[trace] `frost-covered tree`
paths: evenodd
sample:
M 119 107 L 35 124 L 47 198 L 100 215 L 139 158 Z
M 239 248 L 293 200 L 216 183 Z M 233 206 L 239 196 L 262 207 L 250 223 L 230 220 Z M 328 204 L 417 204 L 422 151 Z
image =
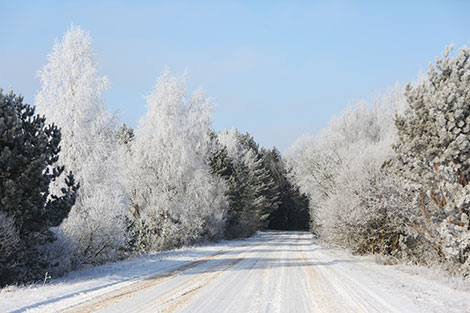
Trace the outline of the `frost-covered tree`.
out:
M 350 248 L 362 253 L 389 253 L 397 248 L 399 239 L 397 222 L 394 216 L 400 205 L 397 188 L 381 169 L 383 162 L 393 155 L 391 144 L 395 137 L 393 118 L 395 110 L 401 110 L 405 102 L 399 88 L 395 88 L 385 96 L 379 97 L 373 105 L 362 102 L 344 112 L 337 118 L 331 121 L 329 126 L 320 136 L 302 139 L 292 147 L 288 154 L 289 165 L 294 182 L 300 186 L 301 191 L 309 195 L 312 221 L 312 231 L 320 235 L 322 239 L 330 243 Z
M 258 145 L 252 136 L 247 133 L 240 137 L 242 145 L 244 146 L 247 152 L 244 158 L 245 163 L 249 171 L 249 184 L 253 190 L 254 194 L 253 206 L 255 211 L 258 212 L 259 218 L 257 229 L 265 229 L 269 223 L 268 219 L 272 212 L 278 209 L 279 203 L 280 192 L 270 169 L 267 165 L 264 156 L 260 150 Z
M 59 162 L 73 171 L 81 186 L 76 203 L 69 216 L 61 226 L 65 236 L 72 239 L 78 257 L 84 262 L 95 262 L 115 258 L 120 247 L 124 245 L 126 239 L 124 191 L 116 152 L 118 144 L 114 132 L 114 119 L 109 113 L 104 103 L 102 94 L 108 85 L 108 80 L 98 74 L 89 34 L 78 27 L 72 26 L 65 34 L 62 41 L 56 43 L 49 57 L 49 62 L 39 73 L 42 87 L 35 99 L 38 111 L 62 129 L 62 148 Z M 56 192 L 63 186 L 58 181 L 52 191 Z
M 253 235 L 257 230 L 266 228 L 268 224 L 268 219 L 271 213 L 277 209 L 278 205 L 279 192 L 270 171 L 265 165 L 257 143 L 250 134 L 242 134 L 235 128 L 229 131 L 224 130 L 218 133 L 218 140 L 222 146 L 230 161 L 230 170 L 222 175 L 230 186 L 227 194 L 229 201 L 229 208 L 227 213 L 226 234 L 226 238 L 244 237 Z
M 222 177 L 228 177 L 232 175 L 234 170 L 234 166 L 232 160 L 229 156 L 227 151 L 227 147 L 220 143 L 217 133 L 213 130 L 209 130 L 209 136 L 211 143 L 209 163 L 212 173 L 218 175 Z
M 78 187 L 71 173 L 64 179 L 64 167 L 57 165 L 59 156 L 61 135 L 59 129 L 54 125 L 47 125 L 44 117 L 35 114 L 34 108 L 23 102 L 23 97 L 16 97 L 12 92 L 4 95 L 0 88 L 0 286 L 7 284 L 35 280 L 42 277 L 45 271 L 51 271 L 51 263 L 56 261 L 51 259 L 47 253 L 46 244 L 53 242 L 56 238 L 49 229 L 59 225 L 68 214 L 75 201 Z M 58 194 L 50 196 L 49 188 L 52 181 L 63 181 L 63 187 Z
M 260 223 L 260 212 L 257 212 L 254 206 L 255 192 L 251 183 L 250 172 L 247 162 L 253 163 L 254 153 L 245 147 L 242 143 L 242 134 L 235 128 L 229 131 L 220 131 L 217 136 L 217 139 L 230 161 L 230 170 L 222 174 L 228 185 L 227 196 L 229 203 L 225 231 L 225 237 L 229 239 L 251 236 L 257 231 Z
M 270 198 L 276 202 L 267 220 L 269 228 L 273 229 L 292 230 L 308 230 L 310 220 L 308 208 L 308 198 L 299 192 L 299 188 L 289 180 L 287 170 L 281 154 L 275 147 L 271 150 L 261 148 L 261 154 L 263 159 L 263 163 L 273 179 L 275 186 L 271 188 L 271 192 L 276 195 Z
M 407 190 L 416 194 L 413 214 L 408 214 L 407 223 L 418 237 L 439 255 L 452 263 L 461 264 L 461 268 L 468 274 L 470 266 L 470 187 L 468 183 L 470 179 L 470 48 L 462 47 L 457 57 L 450 57 L 452 47 L 447 47 L 441 59 L 437 59 L 435 65 L 430 65 L 427 80 L 415 86 L 407 86 L 406 97 L 410 107 L 403 115 L 397 117 L 398 140 L 394 148 L 398 157 L 390 163 L 396 175 L 405 179 Z
M 188 99 L 183 79 L 173 77 L 166 71 L 159 77 L 155 88 L 147 99 L 147 113 L 139 123 L 128 157 L 127 180 L 134 236 L 133 241 L 134 248 L 139 251 L 148 251 L 171 248 L 200 240 L 221 238 L 223 232 L 226 204 L 225 195 L 225 184 L 222 179 L 212 174 L 209 165 L 211 143 L 209 131 L 211 124 L 212 104 L 199 90 Z
M 124 122 L 116 131 L 115 134 L 117 140 L 120 145 L 129 148 L 130 144 L 133 139 L 135 135 L 133 129 L 128 127 Z

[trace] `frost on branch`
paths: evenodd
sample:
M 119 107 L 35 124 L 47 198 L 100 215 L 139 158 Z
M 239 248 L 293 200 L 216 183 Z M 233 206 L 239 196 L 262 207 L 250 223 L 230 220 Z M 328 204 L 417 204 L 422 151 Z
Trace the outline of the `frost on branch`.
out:
M 332 120 L 326 130 L 318 137 L 303 137 L 288 151 L 287 158 L 292 180 L 300 186 L 300 190 L 309 196 L 312 231 L 325 241 L 337 245 L 350 248 L 359 253 L 384 253 L 388 254 L 397 249 L 400 231 L 396 213 L 401 203 L 395 183 L 381 171 L 382 163 L 393 155 L 391 145 L 395 136 L 393 121 L 394 111 L 403 109 L 404 103 L 401 88 L 397 87 L 377 99 L 373 105 L 361 102 L 343 112 L 339 117 Z
M 406 96 L 410 107 L 403 116 L 397 116 L 398 141 L 394 147 L 398 157 L 392 165 L 396 175 L 405 179 L 407 189 L 415 194 L 414 212 L 408 222 L 415 233 L 432 250 L 440 257 L 455 264 L 460 264 L 461 269 L 469 273 L 470 259 L 470 232 L 469 227 L 470 199 L 469 186 L 470 172 L 470 49 L 463 47 L 457 57 L 451 57 L 452 47 L 447 47 L 442 58 L 436 60 L 436 64 L 430 66 L 427 80 L 414 87 L 408 86 Z
M 227 194 L 229 201 L 229 208 L 227 213 L 226 234 L 227 238 L 245 237 L 253 235 L 257 230 L 267 228 L 270 216 L 279 206 L 279 191 L 278 187 L 275 183 L 273 176 L 266 165 L 262 154 L 252 136 L 247 133 L 242 135 L 236 128 L 229 131 L 219 131 L 217 138 L 229 158 L 231 170 L 225 174 L 221 174 L 227 182 L 229 187 Z
M 212 174 L 209 166 L 210 148 L 209 130 L 211 125 L 212 104 L 199 90 L 188 99 L 183 80 L 172 76 L 166 71 L 158 79 L 156 86 L 147 99 L 147 112 L 136 131 L 135 138 L 131 141 L 127 165 L 127 189 L 130 196 L 131 229 L 133 233 L 133 247 L 138 251 L 151 251 L 175 247 L 203 240 L 220 238 L 223 234 L 225 218 L 226 199 L 224 194 L 226 186 L 222 179 Z
M 49 57 L 49 63 L 43 67 L 39 74 L 41 81 L 41 89 L 35 98 L 38 111 L 61 128 L 63 133 L 59 163 L 72 170 L 81 186 L 77 200 L 67 220 L 61 225 L 64 235 L 73 241 L 76 257 L 85 262 L 98 262 L 117 257 L 119 249 L 125 245 L 126 239 L 125 216 L 125 196 L 117 152 L 118 143 L 114 134 L 115 122 L 105 106 L 102 95 L 108 84 L 107 78 L 99 76 L 95 59 L 93 53 L 90 35 L 78 27 L 72 26 L 65 34 L 62 41 L 56 43 Z M 59 181 L 53 184 L 52 192 L 57 193 L 63 185 Z

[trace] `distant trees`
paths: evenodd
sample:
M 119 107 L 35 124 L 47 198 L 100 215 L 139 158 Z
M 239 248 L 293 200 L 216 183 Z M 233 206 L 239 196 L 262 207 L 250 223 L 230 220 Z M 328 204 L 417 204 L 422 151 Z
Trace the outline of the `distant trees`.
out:
M 258 230 L 270 228 L 279 229 L 308 229 L 309 218 L 308 209 L 308 201 L 288 179 L 287 174 L 282 158 L 277 150 L 259 149 L 258 145 L 250 134 L 241 134 L 236 128 L 229 131 L 220 131 L 214 139 L 218 148 L 213 151 L 211 163 L 213 171 L 225 179 L 229 187 L 227 194 L 229 203 L 225 231 L 226 238 L 233 238 L 250 236 Z
M 49 62 L 39 73 L 41 81 L 41 88 L 35 99 L 38 111 L 62 129 L 62 140 L 59 163 L 73 171 L 81 186 L 77 200 L 70 214 L 61 226 L 66 237 L 72 240 L 76 255 L 82 262 L 99 262 L 116 258 L 119 254 L 119 249 L 125 245 L 127 239 L 125 219 L 126 214 L 124 186 L 117 153 L 118 143 L 114 134 L 115 121 L 108 111 L 101 95 L 108 85 L 108 80 L 98 75 L 96 64 L 92 49 L 90 35 L 78 27 L 72 26 L 65 34 L 62 41 L 56 43 L 49 57 Z M 63 182 L 54 182 L 52 189 L 53 194 L 62 188 Z
M 231 171 L 222 176 L 226 180 L 229 185 L 229 190 L 227 194 L 229 205 L 225 232 L 227 238 L 245 237 L 254 234 L 258 229 L 262 228 L 269 214 L 270 207 L 266 200 L 272 200 L 266 197 L 266 189 L 272 182 L 266 172 L 258 153 L 258 146 L 249 134 L 243 135 L 235 128 L 230 131 L 221 131 L 218 135 L 218 139 L 231 162 Z
M 8 94 L 4 94 L 0 88 L 0 286 L 18 282 L 34 281 L 43 277 L 45 271 L 52 271 L 55 261 L 49 253 L 47 245 L 56 240 L 55 235 L 48 229 L 58 226 L 68 214 L 75 201 L 79 185 L 75 183 L 73 174 L 69 172 L 66 176 L 64 166 L 58 166 L 60 148 L 61 132 L 54 124 L 46 125 L 46 119 L 42 116 L 36 115 L 33 107 L 23 103 L 23 98 L 14 95 L 12 91 Z M 50 191 L 50 186 L 53 181 L 62 182 L 62 188 L 53 195 Z
M 271 190 L 277 192 L 276 197 L 277 206 L 273 206 L 273 209 L 268 219 L 268 228 L 282 230 L 308 230 L 310 225 L 309 207 L 308 209 L 309 201 L 305 194 L 300 193 L 299 189 L 289 178 L 289 174 L 282 156 L 280 152 L 274 147 L 271 151 L 262 147 L 261 152 L 264 165 L 267 169 L 274 182 L 275 186 Z

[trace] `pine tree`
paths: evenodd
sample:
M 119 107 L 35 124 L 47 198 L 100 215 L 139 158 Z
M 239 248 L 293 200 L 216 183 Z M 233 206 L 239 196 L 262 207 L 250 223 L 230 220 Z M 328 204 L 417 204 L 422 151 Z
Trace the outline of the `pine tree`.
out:
M 128 127 L 125 123 L 122 123 L 120 127 L 116 130 L 115 135 L 118 142 L 121 146 L 124 146 L 129 147 L 131 142 L 134 138 L 135 136 L 134 131 L 133 129 Z
M 452 263 L 461 264 L 468 275 L 470 263 L 470 188 L 468 184 L 470 177 L 470 50 L 464 46 L 456 57 L 451 58 L 452 47 L 445 49 L 442 59 L 437 59 L 435 66 L 431 64 L 427 81 L 413 87 L 409 85 L 405 93 L 410 107 L 403 116 L 397 116 L 396 123 L 399 139 L 394 147 L 398 158 L 392 163 L 392 167 L 397 175 L 405 179 L 406 189 L 413 192 L 416 196 L 415 210 L 406 221 L 415 234 L 440 256 Z
M 268 219 L 271 213 L 277 209 L 279 204 L 278 202 L 279 194 L 274 181 L 269 171 L 265 166 L 264 161 L 259 152 L 255 152 L 254 150 L 250 150 L 250 152 L 246 154 L 246 164 L 249 170 L 249 184 L 253 191 L 253 208 L 255 211 L 258 218 L 256 229 L 264 229 L 267 227 Z
M 0 88 L 0 248 L 0 286 L 12 283 L 29 281 L 39 279 L 48 268 L 53 260 L 48 259 L 44 246 L 56 239 L 50 228 L 58 226 L 68 214 L 75 201 L 78 187 L 71 172 L 64 178 L 64 166 L 58 166 L 57 162 L 59 158 L 61 134 L 59 129 L 53 124 L 48 126 L 44 117 L 35 114 L 34 108 L 23 102 L 23 98 L 15 96 L 12 91 L 8 94 L 3 94 Z M 49 189 L 50 183 L 55 180 L 64 180 L 64 187 L 60 190 L 60 194 L 51 195 Z
M 216 131 L 209 130 L 209 136 L 211 144 L 209 163 L 212 173 L 218 175 L 222 177 L 228 177 L 232 175 L 234 171 L 234 167 L 231 159 L 228 154 L 226 147 L 219 142 Z
M 242 134 L 235 128 L 230 131 L 223 131 L 219 132 L 217 138 L 224 152 L 230 161 L 229 170 L 222 176 L 228 184 L 229 188 L 226 193 L 229 203 L 227 214 L 225 230 L 225 236 L 227 239 L 240 238 L 251 236 L 258 230 L 259 224 L 259 213 L 254 207 L 255 193 L 254 186 L 251 184 L 252 180 L 252 174 L 246 162 L 252 159 L 247 155 L 249 151 L 242 143 Z
M 262 149 L 261 150 L 265 166 L 268 170 L 274 182 L 275 186 L 269 190 L 276 195 L 270 197 L 277 202 L 268 218 L 268 227 L 272 229 L 293 230 L 308 230 L 310 220 L 308 208 L 309 202 L 307 196 L 300 193 L 299 188 L 289 181 L 286 168 L 280 152 L 274 147 L 272 150 Z
M 267 166 L 266 161 L 259 149 L 258 145 L 249 133 L 241 134 L 236 128 L 230 131 L 222 131 L 218 133 L 217 139 L 222 147 L 213 154 L 216 161 L 222 164 L 226 154 L 230 161 L 229 165 L 218 166 L 212 167 L 227 181 L 229 188 L 227 194 L 229 201 L 229 208 L 227 213 L 226 234 L 227 238 L 245 237 L 253 235 L 256 231 L 267 228 L 269 222 L 268 219 L 272 213 L 278 209 L 280 195 L 272 174 Z

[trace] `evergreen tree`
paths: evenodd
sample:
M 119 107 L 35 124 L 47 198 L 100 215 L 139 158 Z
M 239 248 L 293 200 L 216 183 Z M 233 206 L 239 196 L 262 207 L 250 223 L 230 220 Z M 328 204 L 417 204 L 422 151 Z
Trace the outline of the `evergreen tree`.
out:
M 226 238 L 230 239 L 237 238 L 242 238 L 251 236 L 258 230 L 259 222 L 258 212 L 256 212 L 253 205 L 254 197 L 254 192 L 249 183 L 249 169 L 242 163 L 236 166 L 231 176 L 227 177 L 229 188 L 228 195 L 229 207 L 227 211 L 225 234 Z
M 271 188 L 271 192 L 276 194 L 270 198 L 275 200 L 276 204 L 268 218 L 268 228 L 286 230 L 309 230 L 309 219 L 308 198 L 304 195 L 300 193 L 299 188 L 291 183 L 288 178 L 288 174 L 280 152 L 275 147 L 271 150 L 261 149 L 261 153 L 263 157 L 265 166 L 273 179 L 275 186 Z
M 116 130 L 115 135 L 118 142 L 121 146 L 124 146 L 129 147 L 131 142 L 134 138 L 135 136 L 134 131 L 133 129 L 128 127 L 125 123 L 122 123 L 120 127 Z
M 459 56 L 451 57 L 452 46 L 443 52 L 443 58 L 437 60 L 435 66 L 431 64 L 427 80 L 415 87 L 407 86 L 406 97 L 410 107 L 403 116 L 397 116 L 396 125 L 398 132 L 398 141 L 394 147 L 398 157 L 391 164 L 396 175 L 404 179 L 406 189 L 414 193 L 417 199 L 412 214 L 407 214 L 407 223 L 415 234 L 440 256 L 452 263 L 461 264 L 465 272 L 470 274 L 470 187 L 468 183 L 470 179 L 470 49 L 465 47 L 460 49 Z
M 59 129 L 54 125 L 47 125 L 44 117 L 35 114 L 34 108 L 23 102 L 23 98 L 15 96 L 12 91 L 8 94 L 3 94 L 0 88 L 0 248 L 0 285 L 36 280 L 42 277 L 50 267 L 53 260 L 49 259 L 44 245 L 56 239 L 50 228 L 58 226 L 68 214 L 75 201 L 78 187 L 71 172 L 64 178 L 64 187 L 60 190 L 60 194 L 50 195 L 49 186 L 53 180 L 62 180 L 64 176 L 64 166 L 58 166 L 57 162 L 59 158 L 61 134 Z
M 212 173 L 217 175 L 224 179 L 228 187 L 225 193 L 228 203 L 228 207 L 226 212 L 225 223 L 224 236 L 229 239 L 241 237 L 246 237 L 252 234 L 252 231 L 248 231 L 243 221 L 247 218 L 243 218 L 244 212 L 251 204 L 251 199 L 247 189 L 246 181 L 247 173 L 247 168 L 238 163 L 235 167 L 233 160 L 229 155 L 227 146 L 221 144 L 216 133 L 212 129 L 209 133 L 211 141 L 211 153 L 209 163 Z
M 229 131 L 220 131 L 216 140 L 220 142 L 221 148 L 212 153 L 214 160 L 211 165 L 215 171 L 224 177 L 230 187 L 227 193 L 229 201 L 229 207 L 227 215 L 226 230 L 226 237 L 230 238 L 251 236 L 258 230 L 267 228 L 270 215 L 278 209 L 280 194 L 277 184 L 264 156 L 258 145 L 249 133 L 241 134 L 236 128 Z
M 212 173 L 224 177 L 230 177 L 234 171 L 234 167 L 231 159 L 228 154 L 226 147 L 219 142 L 217 134 L 212 128 L 209 132 L 209 136 L 211 144 L 209 163 Z

